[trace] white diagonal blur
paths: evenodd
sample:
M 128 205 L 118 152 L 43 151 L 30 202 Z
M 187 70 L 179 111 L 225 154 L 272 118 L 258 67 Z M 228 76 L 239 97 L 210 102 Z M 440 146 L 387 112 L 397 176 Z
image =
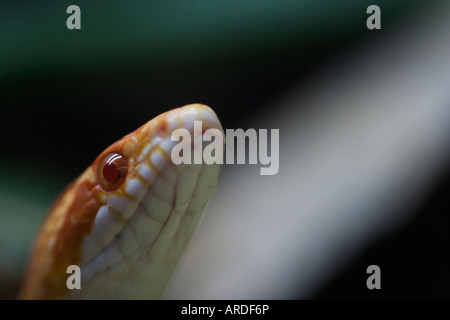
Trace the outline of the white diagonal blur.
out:
M 421 13 L 395 29 L 384 27 L 378 31 L 367 31 L 371 39 L 361 47 L 342 55 L 307 86 L 303 84 L 272 107 L 273 112 L 248 127 L 280 128 L 280 169 L 276 176 L 260 176 L 258 166 L 229 165 L 225 167 L 215 196 L 207 208 L 203 222 L 188 248 L 166 294 L 166 298 L 213 299 L 308 298 L 328 279 L 354 255 L 383 233 L 392 231 L 410 218 L 408 208 L 413 208 L 449 159 L 450 123 L 450 5 L 442 5 Z

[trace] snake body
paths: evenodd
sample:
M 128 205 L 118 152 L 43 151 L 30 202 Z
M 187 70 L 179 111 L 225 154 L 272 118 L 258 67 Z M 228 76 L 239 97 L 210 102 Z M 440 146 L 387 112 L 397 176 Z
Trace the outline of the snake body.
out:
M 29 261 L 20 295 L 21 299 L 108 299 L 113 298 L 151 299 L 160 298 L 176 263 L 202 215 L 205 206 L 216 190 L 221 164 L 185 164 L 175 165 L 171 160 L 171 151 L 178 142 L 170 140 L 173 129 L 184 128 L 194 135 L 194 121 L 202 121 L 202 136 L 211 128 L 223 131 L 217 116 L 209 107 L 197 103 L 168 111 L 158 116 L 105 149 L 96 159 L 57 199 L 38 233 Z M 81 289 L 69 290 L 66 283 L 68 276 L 67 267 L 75 264 L 81 268 Z

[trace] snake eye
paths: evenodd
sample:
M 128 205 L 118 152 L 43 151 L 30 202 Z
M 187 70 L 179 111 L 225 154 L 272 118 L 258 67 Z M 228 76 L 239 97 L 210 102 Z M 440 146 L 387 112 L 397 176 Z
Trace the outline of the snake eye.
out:
M 97 177 L 101 187 L 106 191 L 113 191 L 119 188 L 125 179 L 128 172 L 128 161 L 125 157 L 120 154 L 116 153 L 109 153 L 102 158 L 98 164 L 97 169 Z

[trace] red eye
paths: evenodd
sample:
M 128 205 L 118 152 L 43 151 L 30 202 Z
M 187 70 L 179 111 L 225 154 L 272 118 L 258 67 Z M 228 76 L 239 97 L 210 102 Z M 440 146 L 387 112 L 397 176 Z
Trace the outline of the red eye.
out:
M 128 172 L 128 163 L 127 159 L 123 156 L 117 153 L 110 153 L 103 157 L 99 162 L 97 168 L 97 177 L 100 184 L 102 188 L 106 191 L 113 191 L 119 188 L 125 179 Z
M 119 168 L 116 164 L 112 163 L 107 163 L 103 168 L 103 175 L 106 180 L 112 183 L 116 181 L 119 175 Z

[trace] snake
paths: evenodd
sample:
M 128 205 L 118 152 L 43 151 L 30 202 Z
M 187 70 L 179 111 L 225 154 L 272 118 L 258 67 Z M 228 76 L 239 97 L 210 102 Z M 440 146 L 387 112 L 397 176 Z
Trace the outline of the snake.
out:
M 206 137 L 209 129 L 223 130 L 217 115 L 210 107 L 202 104 L 192 104 L 173 109 L 159 115 L 106 148 L 83 173 L 68 186 L 54 202 L 37 234 L 29 256 L 19 294 L 19 299 L 160 299 L 177 264 L 196 228 L 207 204 L 215 193 L 222 167 L 221 163 L 174 163 L 171 157 L 172 151 L 178 142 L 172 139 L 173 131 L 182 128 L 201 139 Z M 80 288 L 69 288 L 67 281 L 70 274 L 68 267 L 76 265 L 80 271 Z M 196 133 L 193 124 L 201 120 L 202 130 Z

